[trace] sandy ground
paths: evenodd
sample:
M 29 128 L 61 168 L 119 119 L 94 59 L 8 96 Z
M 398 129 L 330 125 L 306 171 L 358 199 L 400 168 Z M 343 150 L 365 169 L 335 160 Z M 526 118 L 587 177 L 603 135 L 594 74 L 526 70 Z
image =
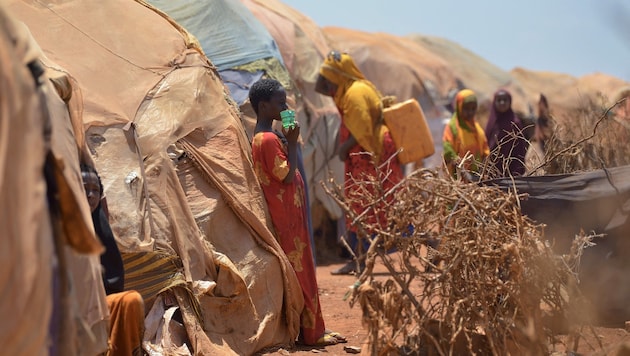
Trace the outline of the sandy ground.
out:
M 357 304 L 352 307 L 342 299 L 356 279 L 355 276 L 333 276 L 329 272 L 342 266 L 343 260 L 337 259 L 331 263 L 321 264 L 317 267 L 317 275 L 320 292 L 320 300 L 327 328 L 339 332 L 347 338 L 348 342 L 344 344 L 340 344 L 319 348 L 299 346 L 289 349 L 266 350 L 257 355 L 311 355 L 315 353 L 324 353 L 332 355 L 348 355 L 353 353 L 345 351 L 344 347 L 363 348 L 367 333 L 361 322 L 361 307 Z M 580 342 L 578 351 L 580 355 L 630 355 L 630 346 L 624 351 L 628 353 L 620 353 L 616 352 L 622 342 L 630 343 L 630 333 L 620 328 L 594 328 L 595 334 L 601 338 L 603 349 L 599 346 L 595 337 L 588 337 Z M 551 355 L 565 355 L 564 348 L 561 342 L 566 339 L 560 335 L 557 343 Z M 388 275 L 384 267 L 377 265 L 375 269 L 375 279 L 386 279 Z

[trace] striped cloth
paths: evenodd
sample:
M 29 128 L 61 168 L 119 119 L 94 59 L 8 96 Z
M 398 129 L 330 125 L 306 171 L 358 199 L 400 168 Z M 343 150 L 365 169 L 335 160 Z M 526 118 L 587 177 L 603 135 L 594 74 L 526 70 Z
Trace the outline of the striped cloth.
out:
M 125 272 L 125 284 L 124 289 L 127 291 L 134 290 L 141 294 L 147 310 L 149 309 L 159 294 L 175 288 L 181 288 L 185 290 L 191 305 L 201 323 L 203 320 L 200 305 L 191 288 L 185 279 L 183 272 L 183 266 L 181 261 L 178 256 L 168 254 L 160 252 L 132 252 L 130 253 L 121 253 L 122 255 Z

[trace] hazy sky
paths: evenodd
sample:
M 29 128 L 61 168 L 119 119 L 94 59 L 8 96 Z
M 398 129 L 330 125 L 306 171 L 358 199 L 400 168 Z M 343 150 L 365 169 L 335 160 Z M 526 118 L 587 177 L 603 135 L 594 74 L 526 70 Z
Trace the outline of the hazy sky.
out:
M 397 35 L 416 33 L 443 37 L 458 43 L 505 70 L 522 67 L 532 70 L 567 73 L 578 77 L 599 71 L 630 82 L 630 0 L 529 0 L 525 1 L 483 0 L 473 1 L 453 0 L 280 0 L 311 18 L 320 27 L 335 26 L 371 32 L 385 32 Z

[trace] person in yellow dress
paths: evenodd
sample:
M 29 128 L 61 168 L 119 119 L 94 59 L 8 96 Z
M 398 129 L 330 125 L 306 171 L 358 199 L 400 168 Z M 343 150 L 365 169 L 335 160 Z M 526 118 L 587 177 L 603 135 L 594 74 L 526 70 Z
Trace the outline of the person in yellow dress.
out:
M 445 126 L 443 134 L 443 156 L 444 162 L 450 174 L 466 181 L 475 181 L 479 179 L 479 175 L 485 159 L 489 156 L 490 152 L 487 139 L 484 131 L 475 118 L 478 106 L 477 96 L 471 89 L 463 89 L 456 94 L 455 101 L 455 110 L 450 120 Z M 461 176 L 458 172 L 457 166 L 468 154 L 472 158 L 466 160 L 460 170 Z

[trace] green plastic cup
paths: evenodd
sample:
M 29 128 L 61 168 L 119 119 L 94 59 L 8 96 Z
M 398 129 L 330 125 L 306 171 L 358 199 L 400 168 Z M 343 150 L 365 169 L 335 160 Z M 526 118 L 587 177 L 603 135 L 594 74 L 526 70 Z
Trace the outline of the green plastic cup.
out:
M 295 127 L 295 112 L 296 111 L 287 109 L 288 110 L 281 111 L 280 114 L 282 122 L 282 126 L 286 129 L 292 128 Z

